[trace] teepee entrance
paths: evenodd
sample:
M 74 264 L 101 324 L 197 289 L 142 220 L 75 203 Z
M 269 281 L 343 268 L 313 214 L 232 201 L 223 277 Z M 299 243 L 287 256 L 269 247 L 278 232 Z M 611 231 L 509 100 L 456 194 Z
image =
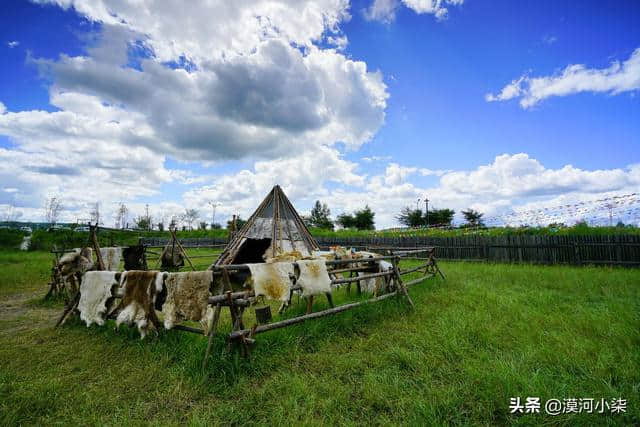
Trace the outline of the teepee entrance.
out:
M 310 256 L 312 252 L 319 249 L 318 245 L 309 232 L 306 226 L 279 185 L 275 185 L 243 227 L 236 234 L 213 266 L 219 266 L 233 264 L 258 263 L 263 262 L 268 258 L 288 252 L 297 251 L 303 256 Z

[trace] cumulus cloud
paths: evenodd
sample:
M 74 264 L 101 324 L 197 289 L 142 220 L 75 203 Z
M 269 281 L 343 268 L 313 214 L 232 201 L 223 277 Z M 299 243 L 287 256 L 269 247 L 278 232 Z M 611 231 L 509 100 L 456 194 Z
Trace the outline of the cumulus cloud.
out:
M 0 202 L 28 208 L 38 208 L 49 195 L 64 194 L 69 209 L 81 207 L 90 201 L 128 199 L 155 194 L 161 184 L 170 180 L 170 174 L 163 166 L 164 156 L 142 146 L 123 146 L 118 142 L 125 138 L 138 139 L 148 138 L 151 130 L 147 129 L 139 116 L 115 107 L 103 105 L 97 98 L 77 93 L 66 93 L 52 95 L 52 103 L 64 109 L 53 113 L 44 111 L 6 112 L 0 115 L 0 133 L 6 135 L 19 144 L 19 148 L 0 148 L 0 179 L 6 187 L 20 189 L 5 195 L 0 194 Z
M 253 6 L 242 9 L 234 2 L 224 2 L 218 5 L 214 16 L 230 16 L 235 31 L 219 32 L 221 28 L 208 20 L 201 22 L 199 16 L 207 16 L 210 2 L 197 2 L 186 8 L 136 2 L 134 7 L 127 1 L 105 4 L 99 2 L 57 1 L 64 7 L 74 6 L 77 11 L 103 23 L 101 32 L 94 38 L 86 56 L 62 56 L 57 60 L 33 59 L 34 63 L 53 81 L 55 90 L 85 93 L 142 115 L 147 126 L 154 130 L 156 138 L 145 141 L 151 148 L 184 160 L 275 157 L 289 152 L 293 145 L 301 151 L 309 145 L 343 143 L 354 149 L 366 143 L 383 123 L 388 95 L 381 73 L 369 70 L 364 62 L 350 59 L 335 49 L 321 49 L 312 43 L 327 33 L 332 34 L 327 40 L 339 48 L 345 46 L 347 38 L 334 32 L 340 19 L 347 19 L 346 6 L 343 1 L 313 2 L 254 2 Z M 125 66 L 133 47 L 141 44 L 150 48 L 148 55 L 143 55 L 136 67 Z M 201 32 L 182 31 L 197 26 Z M 295 14 L 303 19 L 290 19 Z M 252 27 L 259 20 L 260 26 Z
M 567 165 L 559 169 L 547 169 L 538 160 L 531 158 L 525 153 L 511 155 L 505 154 L 496 157 L 492 164 L 480 166 L 476 170 L 468 172 L 457 171 L 448 173 L 441 177 L 441 188 L 445 191 L 462 195 L 473 195 L 478 197 L 511 198 L 532 197 L 554 195 L 574 192 L 597 193 L 615 190 L 637 185 L 638 176 L 635 169 L 582 170 L 571 165 Z
M 210 200 L 221 203 L 219 213 L 229 215 L 240 212 L 245 217 L 251 213 L 267 193 L 275 184 L 279 184 L 292 200 L 302 201 L 306 199 L 327 197 L 329 192 L 325 184 L 330 182 L 357 187 L 364 186 L 366 177 L 357 173 L 358 164 L 343 159 L 339 152 L 333 148 L 319 146 L 297 156 L 276 159 L 268 161 L 259 161 L 254 164 L 253 170 L 246 169 L 214 178 L 211 184 L 187 191 L 184 195 L 185 202 L 189 205 L 204 208 Z
M 446 18 L 448 13 L 447 5 L 459 5 L 463 4 L 464 0 L 401 0 L 401 4 L 419 14 L 429 14 L 434 15 L 437 19 L 441 20 Z M 394 21 L 400 2 L 399 0 L 373 0 L 370 6 L 363 11 L 365 19 L 369 20 L 373 20 L 389 24 Z
M 640 48 L 637 48 L 628 59 L 622 62 L 614 61 L 608 68 L 600 69 L 594 69 L 588 68 L 584 65 L 569 65 L 562 71 L 551 76 L 537 77 L 522 76 L 508 84 L 497 94 L 488 93 L 485 97 L 487 102 L 504 101 L 520 97 L 520 104 L 525 110 L 552 96 L 565 96 L 583 92 L 608 93 L 612 95 L 640 89 Z
M 17 41 L 10 41 L 6 43 L 9 48 L 14 48 L 18 46 L 20 43 Z
M 418 169 L 414 167 L 403 167 L 396 163 L 392 163 L 387 166 L 385 171 L 385 175 L 384 180 L 385 184 L 389 186 L 396 186 L 400 184 L 405 181 L 411 175 L 415 173 Z
M 192 0 L 187 8 L 182 2 L 158 2 L 150 0 L 37 0 L 37 2 L 56 4 L 64 8 L 73 8 L 79 13 L 94 21 L 115 26 L 121 26 L 147 37 L 142 41 L 152 49 L 156 58 L 161 62 L 177 60 L 183 57 L 196 62 L 250 53 L 255 47 L 265 40 L 276 38 L 301 46 L 309 47 L 321 39 L 325 32 L 336 32 L 340 23 L 349 19 L 348 0 L 280 0 L 220 1 Z
M 417 199 L 428 197 L 432 208 L 451 208 L 458 212 L 457 220 L 461 220 L 460 211 L 471 207 L 490 216 L 518 210 L 533 203 L 556 203 L 560 200 L 576 200 L 591 199 L 618 192 L 634 192 L 640 184 L 640 165 L 631 165 L 625 169 L 585 170 L 568 165 L 557 169 L 546 168 L 537 160 L 523 153 L 498 155 L 492 163 L 467 171 L 434 171 L 393 163 L 389 164 L 381 174 L 369 176 L 359 173 L 357 164 L 342 159 L 337 151 L 329 147 L 309 157 L 258 163 L 253 170 L 244 170 L 215 178 L 212 184 L 188 191 L 185 195 L 185 204 L 205 210 L 208 201 L 218 201 L 223 204 L 218 208 L 221 215 L 241 214 L 244 218 L 250 215 L 274 184 L 281 183 L 286 193 L 301 211 L 319 199 L 328 204 L 334 215 L 344 212 L 350 212 L 368 205 L 376 212 L 376 222 L 378 229 L 397 225 L 396 216 L 404 206 L 414 207 Z M 415 174 L 424 174 L 440 177 L 435 185 L 429 186 L 418 186 L 411 177 Z M 326 185 L 327 180 L 338 183 L 349 182 L 351 188 L 340 186 L 329 190 Z M 317 173 L 306 173 L 313 169 Z
M 396 15 L 396 11 L 399 5 L 399 0 L 373 0 L 370 6 L 363 11 L 364 18 L 368 20 L 373 20 L 388 24 L 394 21 Z
M 383 123 L 388 93 L 380 72 L 369 70 L 365 62 L 349 58 L 342 53 L 348 42 L 338 25 L 350 18 L 346 0 L 214 2 L 193 0 L 188 7 L 176 3 L 124 0 L 110 1 L 38 0 L 71 9 L 97 23 L 97 31 L 79 35 L 87 52 L 77 56 L 60 55 L 57 59 L 28 58 L 28 65 L 36 67 L 50 85 L 50 103 L 56 111 L 39 110 L 8 112 L 0 102 L 0 135 L 9 136 L 12 145 L 1 150 L 0 181 L 19 192 L 0 192 L 0 203 L 20 205 L 33 214 L 49 194 L 64 194 L 68 210 L 80 209 L 90 201 L 103 200 L 107 205 L 123 199 L 134 205 L 140 197 L 157 195 L 164 184 L 177 183 L 191 186 L 204 183 L 210 177 L 165 167 L 166 159 L 217 164 L 233 158 L 256 161 L 252 174 L 265 179 L 278 175 L 268 169 L 267 159 L 300 175 L 299 164 L 309 175 L 322 168 L 348 185 L 360 185 L 363 179 L 352 172 L 356 165 L 342 161 L 335 144 L 355 149 L 368 141 Z M 320 164 L 320 160 L 338 165 L 341 170 Z M 323 186 L 316 179 L 314 192 Z M 322 41 L 334 48 L 321 48 Z

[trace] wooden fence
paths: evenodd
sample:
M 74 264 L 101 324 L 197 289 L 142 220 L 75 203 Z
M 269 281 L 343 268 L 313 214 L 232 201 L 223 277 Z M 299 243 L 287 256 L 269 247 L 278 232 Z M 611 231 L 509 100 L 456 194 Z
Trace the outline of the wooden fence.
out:
M 519 263 L 556 264 L 568 264 L 581 265 L 586 264 L 609 265 L 640 266 L 640 235 L 598 235 L 586 236 L 514 235 L 493 237 L 483 236 L 448 237 L 394 237 L 346 238 L 318 237 L 317 241 L 323 247 L 334 245 L 363 248 L 409 248 L 432 246 L 436 248 L 436 257 L 441 260 L 462 260 Z M 180 239 L 184 246 L 193 247 L 224 244 L 226 239 Z M 141 243 L 146 245 L 161 246 L 168 239 L 141 239 Z
M 640 235 L 555 236 L 551 235 L 514 235 L 492 237 L 485 236 L 445 237 L 376 237 L 368 239 L 356 238 L 350 239 L 318 238 L 320 245 L 366 246 L 372 249 L 376 247 L 400 247 L 405 248 L 427 246 L 432 246 L 436 248 L 437 259 L 524 263 L 557 264 L 596 264 L 640 266 Z

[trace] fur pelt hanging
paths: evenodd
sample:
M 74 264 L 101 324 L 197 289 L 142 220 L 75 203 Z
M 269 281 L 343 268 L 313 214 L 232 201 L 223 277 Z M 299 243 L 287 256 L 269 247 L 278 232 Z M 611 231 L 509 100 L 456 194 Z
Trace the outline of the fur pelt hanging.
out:
M 147 270 L 145 255 L 145 250 L 143 245 L 132 246 L 123 248 L 124 268 L 126 270 Z
M 181 250 L 177 244 L 173 244 L 170 241 L 164 248 L 162 253 L 161 260 L 161 265 L 163 270 L 176 270 L 184 266 L 184 257 Z
M 148 332 L 155 330 L 160 324 L 156 314 L 154 305 L 156 297 L 163 289 L 163 279 L 164 273 L 155 271 L 143 271 L 133 270 L 122 273 L 121 282 L 124 291 L 124 295 L 117 309 L 118 313 L 116 320 L 116 327 L 123 323 L 130 325 L 135 323 L 140 331 L 142 339 L 146 336 Z

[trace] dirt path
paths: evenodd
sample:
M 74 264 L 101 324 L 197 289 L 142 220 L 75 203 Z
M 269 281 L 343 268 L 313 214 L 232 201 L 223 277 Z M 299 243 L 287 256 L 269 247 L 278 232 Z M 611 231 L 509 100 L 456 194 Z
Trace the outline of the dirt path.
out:
M 0 299 L 0 335 L 15 333 L 22 330 L 34 329 L 34 326 L 44 327 L 48 324 L 53 325 L 57 315 L 61 312 L 62 307 L 57 305 L 47 306 L 41 306 L 37 304 L 38 298 L 42 298 L 41 293 L 35 292 L 31 293 L 6 295 Z

